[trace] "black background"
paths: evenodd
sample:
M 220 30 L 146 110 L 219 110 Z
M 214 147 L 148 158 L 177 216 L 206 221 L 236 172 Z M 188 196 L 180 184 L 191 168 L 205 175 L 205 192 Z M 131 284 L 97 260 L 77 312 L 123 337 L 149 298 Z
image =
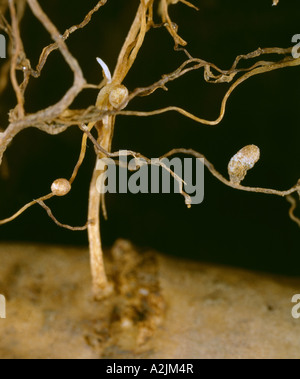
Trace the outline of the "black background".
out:
M 258 194 L 240 192 L 226 187 L 217 181 L 206 170 L 204 203 L 187 210 L 181 195 L 109 195 L 106 200 L 110 219 L 102 224 L 103 245 L 110 246 L 119 237 L 125 238 L 142 247 L 153 247 L 165 253 L 187 258 L 298 276 L 300 272 L 299 244 L 300 238 L 299 227 L 288 218 L 288 204 L 285 199 Z M 229 101 L 225 120 L 217 127 L 205 127 L 174 113 L 148 118 L 121 117 L 117 119 L 114 149 L 131 149 L 156 158 L 174 147 L 192 148 L 202 153 L 225 175 L 230 158 L 242 147 L 249 144 L 257 144 L 262 150 L 261 162 L 248 175 L 244 184 L 283 190 L 292 187 L 299 178 L 299 140 L 300 67 L 281 70 L 252 78 L 237 89 Z M 281 0 L 279 6 L 271 7 L 271 0 L 193 0 L 200 8 L 199 13 L 179 3 L 171 8 L 172 19 L 179 24 L 181 36 L 189 42 L 188 49 L 192 55 L 215 63 L 225 69 L 229 68 L 237 55 L 250 52 L 260 47 L 290 47 L 293 34 L 300 34 L 300 0 Z M 75 127 L 54 138 L 32 128 L 18 135 L 6 154 L 10 172 L 9 180 L 0 180 L 0 218 L 8 217 L 27 202 L 49 192 L 50 184 L 57 178 L 70 176 L 80 150 L 81 132 Z M 84 70 L 84 75 L 89 82 L 100 83 L 101 71 L 95 59 L 98 55 L 113 69 L 120 49 L 138 6 L 139 0 L 109 0 L 87 28 L 72 35 L 67 43 Z M 151 110 L 170 105 L 179 105 L 203 118 L 214 119 L 218 116 L 221 101 L 229 85 L 204 83 L 203 72 L 197 71 L 169 85 L 169 92 L 158 91 L 150 97 L 143 98 L 133 101 L 129 109 Z M 184 54 L 173 51 L 173 41 L 164 28 L 150 32 L 135 64 L 124 84 L 130 89 L 150 84 L 160 78 L 162 74 L 173 71 L 184 59 Z M 0 240 L 5 241 L 32 241 L 55 244 L 87 245 L 86 232 L 72 232 L 58 228 L 47 216 L 43 209 L 34 207 L 12 223 L 0 228 Z M 32 81 L 27 92 L 26 112 L 34 112 L 58 101 L 72 83 L 72 74 L 56 51 L 51 55 L 40 79 Z M 86 222 L 88 189 L 95 158 L 91 145 L 86 160 L 71 194 L 66 198 L 50 200 L 49 204 L 58 220 L 73 225 L 82 225 Z M 39 2 L 61 31 L 80 22 L 97 1 L 44 0 Z M 43 47 L 52 41 L 42 27 L 27 10 L 22 26 L 25 47 L 34 67 Z M 7 112 L 16 102 L 9 87 L 1 97 L 0 108 L 0 126 L 7 125 Z M 73 105 L 81 109 L 95 103 L 96 91 L 85 91 Z

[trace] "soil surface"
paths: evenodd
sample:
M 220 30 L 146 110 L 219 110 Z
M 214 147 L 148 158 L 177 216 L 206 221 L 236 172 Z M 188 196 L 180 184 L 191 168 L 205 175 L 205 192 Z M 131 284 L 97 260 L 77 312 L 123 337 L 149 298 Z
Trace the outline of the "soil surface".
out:
M 84 249 L 33 245 L 0 244 L 0 293 L 6 296 L 7 318 L 0 320 L 0 359 L 21 358 L 25 359 L 48 358 L 96 359 L 103 358 L 300 358 L 300 319 L 296 320 L 291 315 L 293 295 L 300 293 L 300 279 L 290 279 L 248 272 L 243 270 L 209 265 L 167 257 L 153 251 L 139 251 L 128 242 L 121 240 L 106 255 L 106 267 L 115 289 L 113 296 L 99 302 L 94 302 L 91 293 L 91 282 L 88 250 Z

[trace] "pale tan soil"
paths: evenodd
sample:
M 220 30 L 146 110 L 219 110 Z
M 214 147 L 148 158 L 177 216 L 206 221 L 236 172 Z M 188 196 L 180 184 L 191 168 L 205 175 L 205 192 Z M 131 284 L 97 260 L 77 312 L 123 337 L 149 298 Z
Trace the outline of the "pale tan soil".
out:
M 293 295 L 300 292 L 300 281 L 258 274 L 236 269 L 212 266 L 166 257 L 155 252 L 138 252 L 127 242 L 119 241 L 107 256 L 107 269 L 115 284 L 115 296 L 97 303 L 91 298 L 91 288 L 88 251 L 83 249 L 27 245 L 0 245 L 0 293 L 7 297 L 7 320 L 0 320 L 0 358 L 239 358 L 300 358 L 300 320 L 294 320 L 291 315 L 292 304 L 291 299 Z

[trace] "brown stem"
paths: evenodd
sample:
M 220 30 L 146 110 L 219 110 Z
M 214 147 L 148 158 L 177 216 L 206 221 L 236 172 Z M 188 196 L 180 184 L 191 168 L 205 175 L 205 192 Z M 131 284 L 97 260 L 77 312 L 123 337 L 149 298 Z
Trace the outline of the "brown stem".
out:
M 100 215 L 102 194 L 97 187 L 97 182 L 102 172 L 97 167 L 98 159 L 102 157 L 100 155 L 97 159 L 90 186 L 88 214 L 88 218 L 90 222 L 88 226 L 88 232 L 90 251 L 91 268 L 93 281 L 93 293 L 96 300 L 98 300 L 109 295 L 112 291 L 112 287 L 109 283 L 106 274 L 104 265 L 102 243 L 101 243 L 100 220 Z M 111 117 L 106 117 L 95 125 L 98 132 L 98 142 L 105 150 L 110 151 L 115 119 L 112 115 Z M 103 99 L 103 103 L 105 103 L 105 99 Z
M 101 173 L 97 168 L 97 161 L 90 186 L 88 219 L 92 222 L 88 227 L 88 231 L 91 261 L 91 268 L 93 280 L 93 291 L 95 299 L 100 299 L 111 293 L 112 290 L 107 278 L 104 267 L 102 243 L 101 244 L 100 221 L 101 200 L 103 196 L 97 189 L 97 182 Z M 147 29 L 146 15 L 148 8 L 154 3 L 150 1 L 147 7 L 143 0 L 141 1 L 138 11 L 119 56 L 118 62 L 114 74 L 112 83 L 102 90 L 101 90 L 97 100 L 97 107 L 102 110 L 112 111 L 108 98 L 110 86 L 117 85 L 123 81 L 131 67 L 143 43 Z M 101 121 L 87 125 L 90 132 L 95 125 L 99 136 L 97 143 L 106 151 L 111 151 L 111 144 L 114 130 L 115 116 L 104 116 Z M 101 157 L 101 153 L 97 159 Z
M 103 256 L 103 252 L 100 233 L 100 210 L 101 196 L 97 190 L 97 186 L 96 186 L 99 175 L 99 171 L 97 171 L 97 163 L 93 172 L 93 176 L 90 186 L 90 188 L 88 218 L 91 222 L 88 226 L 88 233 L 90 249 L 90 256 L 91 268 L 93 283 L 93 292 L 95 299 L 101 299 L 111 291 L 106 274 L 104 265 Z
M 113 83 L 122 83 L 132 66 L 137 56 L 139 51 L 142 46 L 144 39 L 148 30 L 146 15 L 148 9 L 152 9 L 153 4 L 153 0 L 148 1 L 147 5 L 141 0 L 141 2 L 133 22 L 126 39 L 121 50 L 113 77 Z

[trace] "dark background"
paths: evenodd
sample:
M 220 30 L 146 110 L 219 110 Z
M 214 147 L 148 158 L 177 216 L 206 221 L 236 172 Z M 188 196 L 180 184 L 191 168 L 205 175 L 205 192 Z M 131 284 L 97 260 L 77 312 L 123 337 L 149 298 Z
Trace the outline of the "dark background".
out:
M 153 247 L 165 253 L 197 260 L 299 276 L 300 272 L 299 242 L 300 230 L 288 217 L 289 206 L 285 199 L 258 194 L 240 192 L 226 187 L 214 179 L 206 170 L 205 202 L 187 210 L 180 195 L 110 195 L 106 198 L 110 221 L 102 222 L 102 234 L 105 246 L 110 246 L 118 237 L 127 238 L 142 247 Z M 262 150 L 261 162 L 248 175 L 244 184 L 277 189 L 288 189 L 299 180 L 300 142 L 299 113 L 300 91 L 300 66 L 277 71 L 252 78 L 237 89 L 229 101 L 225 120 L 218 127 L 205 127 L 174 113 L 148 118 L 121 117 L 117 119 L 114 149 L 132 149 L 150 157 L 157 157 L 175 147 L 192 148 L 204 154 L 225 176 L 230 158 L 244 145 L 257 144 Z M 215 63 L 225 69 L 230 67 L 236 55 L 247 53 L 261 47 L 290 47 L 293 34 L 300 34 L 300 0 L 281 0 L 279 6 L 271 7 L 271 0 L 193 0 L 200 8 L 199 13 L 180 4 L 171 8 L 172 19 L 180 25 L 180 35 L 189 42 L 188 48 L 192 55 Z M 0 218 L 8 217 L 27 202 L 49 192 L 52 181 L 61 177 L 70 177 L 80 150 L 81 134 L 75 126 L 62 135 L 52 137 L 33 129 L 21 133 L 13 142 L 6 154 L 10 172 L 8 180 L 0 180 Z M 79 61 L 89 82 L 100 83 L 101 71 L 95 59 L 99 55 L 113 70 L 119 51 L 138 7 L 139 0 L 109 0 L 87 28 L 72 35 L 67 44 Z M 134 100 L 129 109 L 151 110 L 170 105 L 179 105 L 203 118 L 214 119 L 218 116 L 221 101 L 229 85 L 205 84 L 202 71 L 197 71 L 169 85 L 169 92 L 158 91 L 150 97 Z M 173 51 L 173 42 L 164 28 L 150 32 L 135 64 L 125 83 L 131 89 L 150 84 L 160 78 L 162 74 L 173 71 L 184 59 L 183 54 Z M 0 228 L 0 240 L 5 241 L 31 241 L 55 244 L 88 245 L 86 232 L 72 232 L 56 227 L 41 207 L 35 206 L 12 223 Z M 27 112 L 34 112 L 59 100 L 72 83 L 72 74 L 56 51 L 51 55 L 40 79 L 32 81 L 27 92 Z M 94 163 L 94 152 L 91 146 L 83 167 L 70 195 L 66 198 L 50 200 L 49 204 L 58 220 L 73 225 L 82 225 L 86 222 L 88 187 Z M 42 0 L 41 4 L 61 31 L 80 22 L 97 1 Z M 25 48 L 34 66 L 37 62 L 41 49 L 52 41 L 28 10 L 22 26 Z M 13 92 L 9 89 L 1 96 L 0 113 L 1 125 L 7 125 L 7 112 L 15 103 Z M 85 91 L 76 101 L 75 106 L 82 108 L 95 103 L 96 91 Z

